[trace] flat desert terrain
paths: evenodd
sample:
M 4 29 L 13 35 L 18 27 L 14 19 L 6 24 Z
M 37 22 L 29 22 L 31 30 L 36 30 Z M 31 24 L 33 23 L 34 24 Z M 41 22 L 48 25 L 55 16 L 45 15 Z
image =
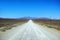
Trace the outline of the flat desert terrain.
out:
M 48 20 L 0 20 L 0 40 L 60 40 L 60 24 L 59 26 L 60 22 L 59 20 L 57 21 L 56 19 L 55 21 L 53 20 L 54 21 Z

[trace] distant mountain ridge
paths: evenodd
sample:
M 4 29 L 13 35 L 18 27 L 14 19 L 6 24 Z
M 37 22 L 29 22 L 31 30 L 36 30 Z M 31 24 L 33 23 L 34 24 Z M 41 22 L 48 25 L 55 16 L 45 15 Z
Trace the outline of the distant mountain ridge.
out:
M 22 18 L 17 18 L 19 19 L 23 19 L 34 20 L 51 20 L 48 18 L 42 18 L 30 17 L 24 17 Z
M 0 18 L 0 20 L 57 20 L 55 19 L 45 18 L 41 17 L 43 18 L 31 17 L 23 17 L 21 18 Z

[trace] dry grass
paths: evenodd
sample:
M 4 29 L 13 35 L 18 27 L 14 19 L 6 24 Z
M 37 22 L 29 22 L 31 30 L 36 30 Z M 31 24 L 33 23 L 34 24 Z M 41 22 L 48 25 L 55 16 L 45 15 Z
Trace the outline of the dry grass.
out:
M 60 30 L 60 20 L 34 20 L 34 22 L 39 24 L 40 25 L 44 25 L 50 28 L 54 28 L 58 30 Z
M 0 31 L 5 31 L 17 26 L 18 25 L 20 25 L 27 22 L 29 20 L 0 20 Z

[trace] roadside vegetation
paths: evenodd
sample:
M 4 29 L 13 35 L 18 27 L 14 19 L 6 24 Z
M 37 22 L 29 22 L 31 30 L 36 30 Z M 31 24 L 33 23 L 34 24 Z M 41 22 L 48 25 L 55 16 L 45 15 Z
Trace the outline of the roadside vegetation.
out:
M 18 26 L 16 25 L 20 25 L 27 22 L 27 20 L 18 20 L 10 19 L 6 19 L 4 20 L 0 20 L 0 31 L 6 32 L 4 31 L 11 29 L 13 29 L 11 28 Z
M 55 29 L 60 30 L 60 20 L 34 20 L 34 22 L 40 25 L 44 25 L 50 28 L 54 28 Z

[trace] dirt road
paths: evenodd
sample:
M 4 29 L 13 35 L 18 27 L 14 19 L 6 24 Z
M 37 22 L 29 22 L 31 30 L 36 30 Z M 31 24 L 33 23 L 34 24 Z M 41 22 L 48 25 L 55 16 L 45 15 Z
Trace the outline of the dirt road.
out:
M 31 20 L 30 19 L 27 23 L 20 25 L 16 26 L 18 27 L 12 28 L 12 29 L 5 32 L 0 32 L 0 40 L 60 40 L 60 31 L 54 30 L 56 29 L 49 28 L 39 25 L 35 23 Z

